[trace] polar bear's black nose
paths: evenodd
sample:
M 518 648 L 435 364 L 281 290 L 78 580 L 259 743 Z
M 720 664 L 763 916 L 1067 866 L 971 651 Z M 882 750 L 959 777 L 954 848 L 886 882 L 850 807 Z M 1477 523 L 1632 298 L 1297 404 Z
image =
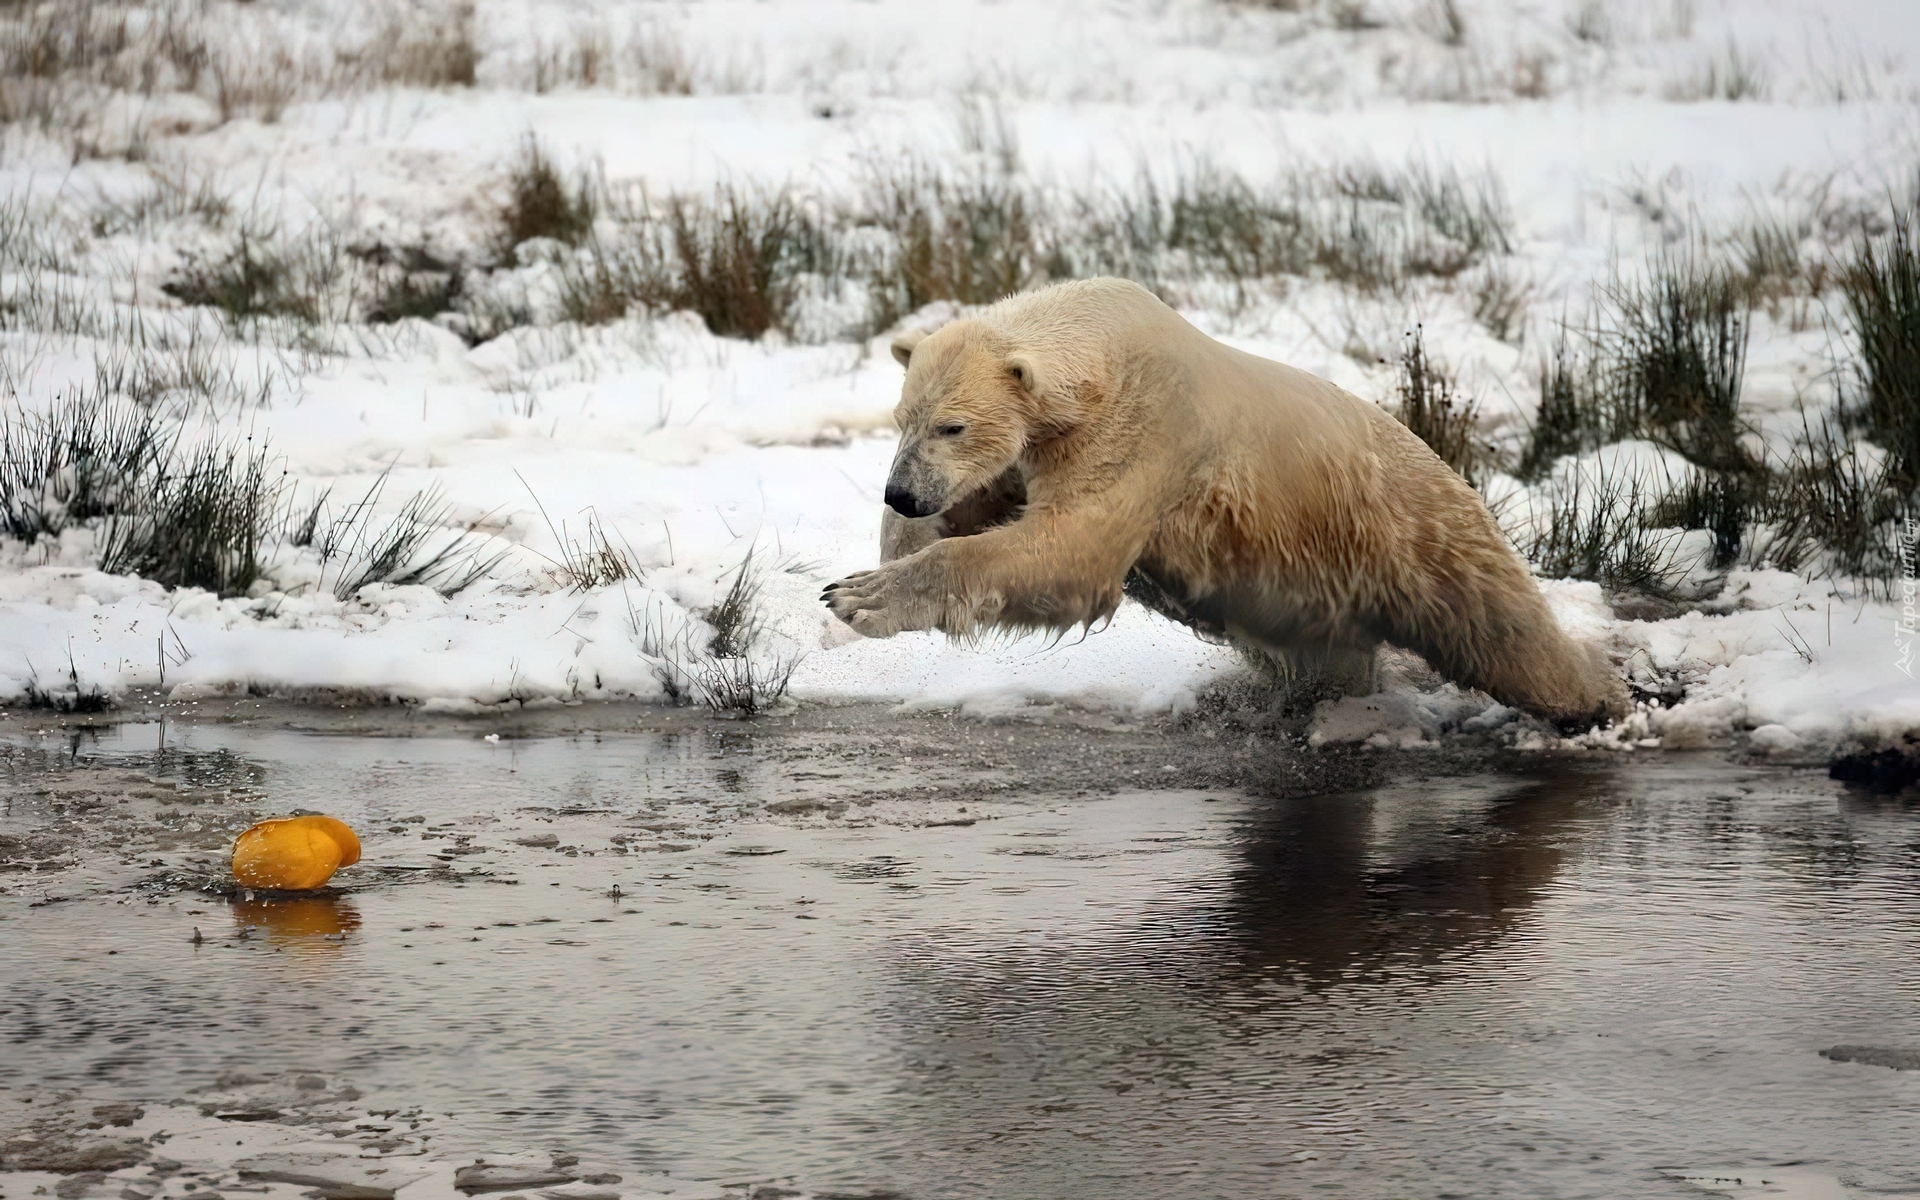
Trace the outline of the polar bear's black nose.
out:
M 930 515 L 934 510 L 926 507 L 918 497 L 904 487 L 890 485 L 885 488 L 884 497 L 885 503 L 896 512 L 904 517 L 917 518 Z

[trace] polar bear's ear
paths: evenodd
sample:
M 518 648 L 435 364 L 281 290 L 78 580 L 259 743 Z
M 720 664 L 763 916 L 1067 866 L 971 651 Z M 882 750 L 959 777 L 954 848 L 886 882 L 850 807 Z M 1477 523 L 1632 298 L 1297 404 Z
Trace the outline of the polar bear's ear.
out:
M 1031 395 L 1040 396 L 1044 385 L 1044 381 L 1034 360 L 1029 356 L 1022 354 L 1015 354 L 1008 357 L 1006 364 L 1007 371 L 1022 388 Z
M 1059 436 L 1071 430 L 1081 422 L 1081 410 L 1074 388 L 1065 385 L 1047 369 L 1043 369 L 1036 357 L 1023 353 L 1014 353 L 1005 360 L 1005 368 L 1009 375 L 1034 402 L 1033 411 L 1039 436 L 1046 437 Z
M 892 355 L 904 367 L 908 365 L 915 347 L 928 336 L 928 331 L 916 328 L 907 330 L 896 337 L 891 344 Z

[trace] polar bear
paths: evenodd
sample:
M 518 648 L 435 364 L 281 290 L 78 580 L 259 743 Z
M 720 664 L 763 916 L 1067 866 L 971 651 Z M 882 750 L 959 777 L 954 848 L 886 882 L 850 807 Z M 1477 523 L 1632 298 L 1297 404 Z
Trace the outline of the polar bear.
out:
M 1627 691 L 1596 648 L 1576 644 L 1557 624 L 1533 579 L 1474 490 L 1384 410 L 1308 373 L 1236 350 L 1206 336 L 1144 288 L 1122 279 L 1087 279 L 1015 296 L 931 333 L 904 333 L 892 347 L 907 372 L 895 418 L 902 437 L 886 484 L 882 566 L 829 584 L 822 598 L 837 616 L 868 637 L 935 628 L 960 637 L 995 628 L 1062 632 L 1108 619 L 1127 593 L 1172 617 L 1293 666 L 1363 679 L 1380 642 L 1415 651 L 1445 677 L 1566 727 L 1623 715 Z

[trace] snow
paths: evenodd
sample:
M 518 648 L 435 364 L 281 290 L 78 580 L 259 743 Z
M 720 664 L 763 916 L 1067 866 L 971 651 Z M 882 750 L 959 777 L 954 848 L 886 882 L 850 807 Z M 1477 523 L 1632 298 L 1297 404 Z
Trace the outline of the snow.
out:
M 1126 180 L 1174 162 L 1214 162 L 1257 180 L 1295 164 L 1418 159 L 1497 173 L 1516 212 L 1518 273 L 1532 285 L 1529 337 L 1518 346 L 1490 337 L 1448 285 L 1365 296 L 1306 279 L 1240 304 L 1197 293 L 1187 315 L 1216 336 L 1385 399 L 1386 357 L 1412 322 L 1482 401 L 1485 428 L 1511 437 L 1532 414 L 1545 323 L 1582 307 L 1606 265 L 1765 208 L 1804 212 L 1814 196 L 1870 206 L 1919 162 L 1920 8 L 1901 0 L 1859 0 L 1840 17 L 1818 0 L 1605 0 L 1597 5 L 1462 0 L 1464 45 L 1443 46 L 1422 3 L 1364 5 L 1379 28 L 1346 31 L 1314 17 L 1201 0 L 1034 0 L 928 5 L 915 0 L 521 5 L 492 0 L 478 7 L 479 87 L 389 88 L 297 96 L 274 121 L 221 119 L 203 97 L 161 94 L 121 108 L 158 125 L 140 162 L 85 156 L 21 123 L 0 134 L 0 197 L 25 198 L 78 265 L 75 286 L 119 315 L 75 334 L 0 322 L 0 380 L 29 409 L 92 377 L 135 311 L 197 336 L 234 402 L 189 415 L 190 436 L 252 432 L 281 454 L 299 496 L 359 497 L 387 471 L 383 511 L 434 485 L 498 565 L 457 596 L 383 583 L 340 600 L 311 554 L 283 546 L 254 595 L 226 598 L 98 572 L 86 534 L 0 549 L 0 697 L 53 687 L 352 695 L 462 712 L 611 698 L 663 701 L 658 639 L 693 636 L 749 551 L 762 569 L 760 652 L 793 663 L 792 703 L 879 702 L 1003 717 L 1067 704 L 1135 716 L 1181 710 L 1243 669 L 1235 655 L 1131 606 L 1085 637 L 957 642 L 929 634 L 865 642 L 831 620 L 816 598 L 821 584 L 872 564 L 899 372 L 881 338 L 802 344 L 717 338 L 688 313 L 577 327 L 551 311 L 552 268 L 533 245 L 503 274 L 541 320 L 474 347 L 427 320 L 350 329 L 316 347 L 192 323 L 157 284 L 207 237 L 189 216 L 164 216 L 116 230 L 87 219 L 110 197 L 128 205 L 167 170 L 209 182 L 234 208 L 462 252 L 485 246 L 505 163 L 530 134 L 574 165 L 656 195 L 723 182 L 798 181 L 829 195 L 853 188 L 864 155 L 961 153 L 968 111 L 1004 121 L 1024 171 L 1060 183 Z M 1615 620 L 1595 584 L 1542 581 L 1562 621 L 1670 695 L 1609 744 L 1701 745 L 1741 738 L 1757 753 L 1789 757 L 1920 729 L 1920 697 L 1895 637 L 1901 602 L 1870 599 L 1844 583 L 1743 569 L 1712 606 L 1663 620 Z M 1460 728 L 1513 731 L 1525 723 L 1483 698 L 1405 681 L 1321 711 L 1313 739 L 1415 745 Z M 1748 405 L 1759 427 L 1778 434 L 1826 396 L 1832 328 L 1816 307 L 1810 319 L 1762 312 L 1749 358 Z M 648 95 L 642 87 L 532 89 L 535 55 L 593 26 L 622 48 L 641 36 L 670 38 L 693 67 L 694 95 Z M 310 46 L 367 35 L 368 4 L 290 0 L 270 11 L 239 7 L 248 31 L 293 20 Z M 590 517 L 630 553 L 641 577 L 576 590 L 559 567 Z M 1682 102 L 1688 80 L 1736 47 L 1767 75 L 1767 100 Z M 1684 472 L 1648 446 L 1617 446 L 1572 469 Z M 1588 8 L 1605 27 L 1574 31 Z
M 1840 599 L 1783 571 L 1735 572 L 1727 587 L 1736 610 L 1725 614 L 1691 613 L 1663 622 L 1625 622 L 1617 632 L 1619 644 L 1630 651 L 1629 663 L 1686 681 L 1686 702 L 1653 714 L 1651 728 L 1673 746 L 1702 745 L 1725 739 L 1741 729 L 1773 728 L 1760 744 L 1769 753 L 1781 753 L 1791 738 L 1820 747 L 1846 742 L 1885 743 L 1920 727 L 1920 690 L 1901 662 L 1894 634 L 1898 610 L 1891 604 Z

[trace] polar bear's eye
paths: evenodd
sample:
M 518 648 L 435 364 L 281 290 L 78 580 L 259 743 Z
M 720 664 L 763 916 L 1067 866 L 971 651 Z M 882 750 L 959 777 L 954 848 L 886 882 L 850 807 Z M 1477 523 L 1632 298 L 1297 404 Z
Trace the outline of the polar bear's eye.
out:
M 936 431 L 939 436 L 946 437 L 956 437 L 965 432 L 966 425 L 957 423 L 952 423 L 939 426 Z

